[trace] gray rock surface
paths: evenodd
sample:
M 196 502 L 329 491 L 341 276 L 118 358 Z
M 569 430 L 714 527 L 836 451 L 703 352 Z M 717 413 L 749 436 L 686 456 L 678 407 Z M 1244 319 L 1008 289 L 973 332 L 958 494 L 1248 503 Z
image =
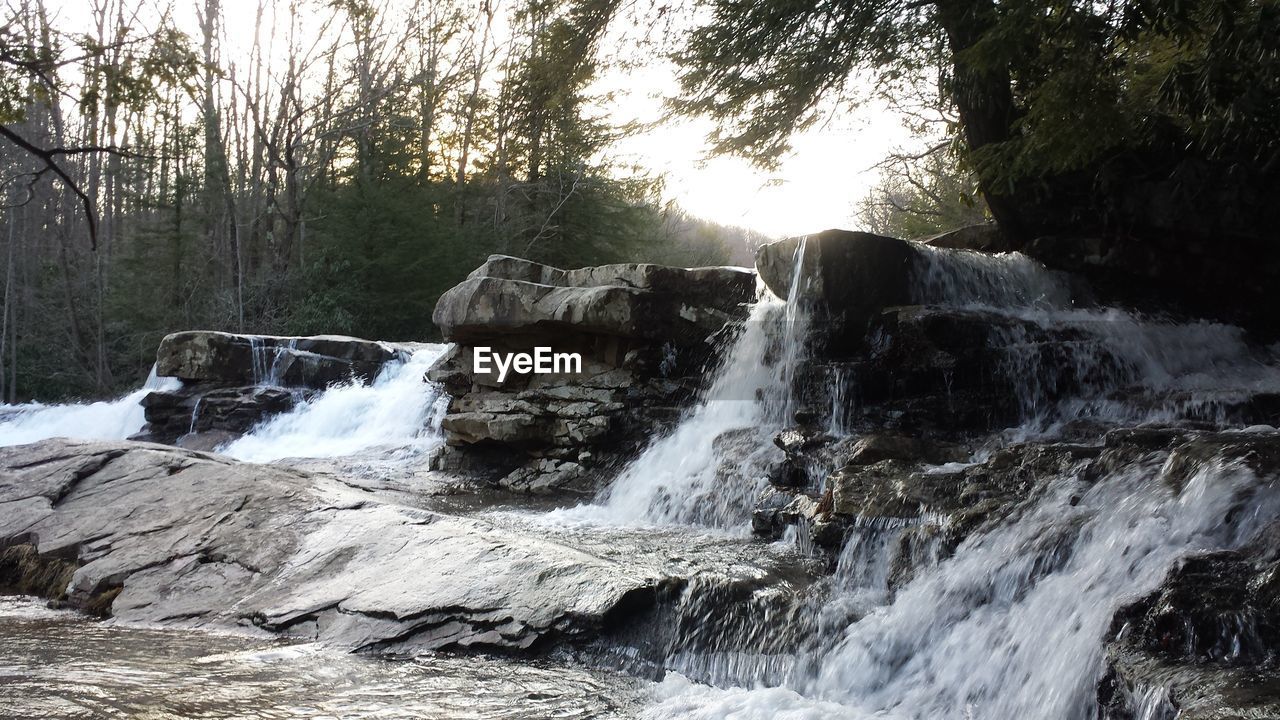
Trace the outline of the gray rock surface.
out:
M 606 560 L 560 544 L 468 519 L 398 504 L 319 475 L 275 467 L 240 463 L 216 456 L 143 443 L 99 443 L 54 440 L 0 450 L 0 546 L 34 548 L 41 557 L 75 564 L 65 589 L 66 602 L 79 608 L 99 603 L 123 620 L 191 626 L 253 625 L 290 635 L 361 649 L 408 650 L 455 648 L 524 649 L 546 639 L 586 636 L 600 629 L 613 608 L 648 597 L 659 580 L 651 570 Z M 29 553 L 15 552 L 0 578 L 21 574 L 20 567 L 35 568 Z
M 473 345 L 496 339 L 511 347 L 556 338 L 557 331 L 684 345 L 697 344 L 721 328 L 739 304 L 749 301 L 754 293 L 754 273 L 737 268 L 708 268 L 686 269 L 644 264 L 599 266 L 567 271 L 508 256 L 493 256 L 463 282 L 446 292 L 438 302 L 432 318 L 446 340 Z
M 286 337 L 242 335 L 211 331 L 184 331 L 165 336 L 157 351 L 157 376 L 178 378 L 185 381 L 212 382 L 227 385 L 250 385 L 272 380 L 282 385 L 320 389 L 336 382 L 354 379 L 370 381 L 384 364 L 400 355 L 398 348 L 383 343 L 341 336 Z

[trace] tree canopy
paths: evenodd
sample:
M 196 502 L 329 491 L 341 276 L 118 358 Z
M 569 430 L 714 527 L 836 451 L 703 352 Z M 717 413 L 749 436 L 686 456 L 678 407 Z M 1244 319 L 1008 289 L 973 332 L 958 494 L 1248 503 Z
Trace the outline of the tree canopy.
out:
M 813 123 L 834 106 L 874 92 L 901 101 L 912 87 L 938 87 L 937 103 L 954 119 L 950 131 L 963 140 L 962 165 L 974 172 L 996 219 L 1016 238 L 1065 229 L 1110 228 L 1133 232 L 1194 231 L 1252 236 L 1273 231 L 1267 209 L 1280 186 L 1280 6 L 1275 0 L 1123 0 L 1107 3 L 1012 0 L 708 0 L 706 21 L 678 51 L 683 93 L 676 103 L 685 112 L 709 115 L 717 121 L 716 147 L 767 165 L 785 151 L 792 132 Z

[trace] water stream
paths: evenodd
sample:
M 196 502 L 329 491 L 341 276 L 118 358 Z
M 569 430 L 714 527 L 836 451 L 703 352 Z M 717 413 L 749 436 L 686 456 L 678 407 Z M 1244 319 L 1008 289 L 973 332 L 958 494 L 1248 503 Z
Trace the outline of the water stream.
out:
M 439 344 L 424 346 L 413 351 L 407 359 L 388 362 L 369 385 L 353 382 L 333 386 L 300 403 L 290 411 L 267 419 L 241 438 L 219 448 L 219 452 L 245 461 L 265 462 L 286 458 L 319 458 L 351 455 L 377 448 L 418 453 L 429 451 L 440 444 L 439 421 L 447 399 L 436 386 L 423 382 L 426 371 L 448 347 Z

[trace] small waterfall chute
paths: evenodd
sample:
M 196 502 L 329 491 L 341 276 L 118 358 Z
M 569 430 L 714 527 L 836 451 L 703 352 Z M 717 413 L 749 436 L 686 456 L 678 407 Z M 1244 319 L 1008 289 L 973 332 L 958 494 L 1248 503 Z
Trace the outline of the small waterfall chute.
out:
M 809 315 L 802 299 L 808 279 L 802 275 L 805 242 L 798 243 L 789 300 L 781 302 L 762 287 L 742 329 L 723 351 L 723 358 L 701 402 L 670 434 L 655 441 L 613 481 L 597 505 L 579 506 L 552 516 L 615 524 L 689 524 L 727 529 L 745 529 L 754 501 L 765 485 L 765 474 L 780 454 L 771 441 L 795 409 L 794 380 L 803 361 L 809 330 Z

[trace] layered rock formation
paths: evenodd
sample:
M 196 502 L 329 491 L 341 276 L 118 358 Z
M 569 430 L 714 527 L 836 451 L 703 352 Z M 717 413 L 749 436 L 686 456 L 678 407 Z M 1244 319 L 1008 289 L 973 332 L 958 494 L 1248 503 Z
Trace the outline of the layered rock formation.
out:
M 143 399 L 148 424 L 137 439 L 208 450 L 245 432 L 265 418 L 286 411 L 310 393 L 340 382 L 371 382 L 386 363 L 404 358 L 404 347 L 341 336 L 288 337 L 245 335 L 208 331 L 188 331 L 166 335 L 157 351 L 156 375 L 181 379 L 182 387 L 175 391 L 153 392 Z
M 682 407 L 695 395 L 719 334 L 745 314 L 745 305 L 754 295 L 754 273 L 734 268 L 684 269 L 642 264 L 594 267 L 566 271 L 507 256 L 494 256 L 459 285 L 442 295 L 432 318 L 446 339 L 457 344 L 428 374 L 454 396 L 442 425 L 448 447 L 436 460 L 436 467 L 481 475 L 508 489 L 538 493 L 594 490 L 602 474 L 678 418 Z M 500 382 L 496 373 L 474 373 L 476 347 L 499 353 L 530 353 L 537 347 L 581 355 L 581 372 L 511 374 Z

